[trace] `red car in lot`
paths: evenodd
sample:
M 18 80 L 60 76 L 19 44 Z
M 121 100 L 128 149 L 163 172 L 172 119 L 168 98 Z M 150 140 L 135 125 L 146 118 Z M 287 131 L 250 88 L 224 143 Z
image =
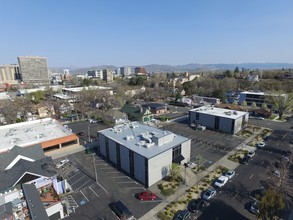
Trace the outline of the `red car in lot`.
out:
M 138 199 L 141 200 L 155 200 L 156 198 L 157 197 L 155 193 L 150 192 L 146 191 L 139 193 L 137 196 Z

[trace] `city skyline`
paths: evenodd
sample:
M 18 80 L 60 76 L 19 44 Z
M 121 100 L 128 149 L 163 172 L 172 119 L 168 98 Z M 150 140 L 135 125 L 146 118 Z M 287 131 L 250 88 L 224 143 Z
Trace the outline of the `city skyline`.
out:
M 215 63 L 239 63 L 256 62 L 293 63 L 292 52 L 293 27 L 292 23 L 293 15 L 291 11 L 293 2 L 287 0 L 281 1 L 263 0 L 255 1 L 251 0 L 241 3 L 230 0 L 197 2 L 189 0 L 184 2 L 170 1 L 153 1 L 139 2 L 128 0 L 122 2 L 89 0 L 76 2 L 55 0 L 47 2 L 33 1 L 1 1 L 2 12 L 0 16 L 3 33 L 0 37 L 0 64 L 6 64 L 17 63 L 17 56 L 43 56 L 48 58 L 49 67 L 62 66 L 77 66 L 82 67 L 102 65 L 129 66 L 142 66 L 151 64 L 182 65 L 190 63 L 208 64 Z M 11 11 L 18 16 L 11 16 Z

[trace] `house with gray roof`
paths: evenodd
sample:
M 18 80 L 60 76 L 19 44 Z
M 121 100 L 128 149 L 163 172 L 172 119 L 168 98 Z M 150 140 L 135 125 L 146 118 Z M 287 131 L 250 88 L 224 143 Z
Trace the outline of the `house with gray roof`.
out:
M 182 163 L 190 161 L 191 141 L 189 138 L 177 135 L 169 131 L 159 129 L 137 122 L 128 122 L 104 130 L 98 131 L 99 141 L 98 152 L 106 158 L 110 162 L 116 165 L 118 169 L 120 169 L 129 174 L 129 176 L 144 184 L 145 186 L 149 187 L 165 177 L 169 175 L 172 163 Z
M 31 183 L 37 186 L 37 188 L 47 185 L 52 184 L 52 179 L 57 174 L 55 170 L 53 161 L 51 157 L 46 157 L 39 160 L 34 161 L 30 161 L 21 159 L 11 168 L 7 170 L 0 171 L 0 193 L 10 188 L 16 187 L 18 185 L 25 183 Z
M 43 150 L 40 144 L 36 144 L 36 145 L 25 147 L 20 147 L 16 145 L 11 149 L 8 151 L 1 153 L 0 154 L 0 162 L 1 160 L 0 167 L 0 171 L 11 169 L 20 159 L 25 160 L 33 162 L 33 161 L 41 159 L 45 157 L 44 151 Z

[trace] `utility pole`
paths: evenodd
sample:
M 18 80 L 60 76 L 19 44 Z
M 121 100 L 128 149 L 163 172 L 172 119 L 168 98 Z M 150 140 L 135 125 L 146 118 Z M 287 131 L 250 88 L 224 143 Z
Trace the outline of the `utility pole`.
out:
M 95 157 L 93 157 L 97 154 L 95 153 L 92 154 L 93 158 L 93 162 L 95 175 L 96 183 L 98 183 L 97 173 L 96 170 L 95 161 Z
M 90 132 L 90 124 L 89 122 L 88 129 L 88 142 L 89 144 L 91 139 Z

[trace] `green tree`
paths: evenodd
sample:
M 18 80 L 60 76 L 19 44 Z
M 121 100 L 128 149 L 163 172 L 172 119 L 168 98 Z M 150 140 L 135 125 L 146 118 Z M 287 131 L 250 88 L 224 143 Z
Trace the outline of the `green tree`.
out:
M 231 78 L 232 76 L 232 74 L 230 70 L 227 70 L 222 74 L 226 77 Z
M 244 100 L 241 104 L 242 107 L 247 107 L 247 102 Z
M 257 106 L 255 102 L 252 102 L 251 106 L 252 108 L 256 108 Z
M 237 66 L 234 71 L 234 73 L 239 73 L 240 72 L 238 66 Z
M 293 107 L 293 93 L 288 94 L 280 94 L 280 93 L 277 95 L 268 97 L 268 101 L 272 104 L 272 108 L 276 111 L 278 112 L 279 118 L 280 119 L 282 118 L 283 114 L 284 114 L 291 111 Z
M 172 181 L 177 180 L 180 175 L 180 168 L 179 164 L 175 163 L 172 163 L 170 166 L 170 177 Z
M 285 207 L 284 200 L 283 202 L 283 197 L 278 193 L 276 191 L 269 189 L 271 190 L 266 191 L 265 195 L 260 199 L 260 204 L 259 208 L 260 212 L 259 211 L 258 217 L 264 220 L 271 220 L 277 217 L 281 214 Z
M 267 105 L 264 101 L 264 103 L 262 103 L 261 108 L 264 109 L 268 109 Z

